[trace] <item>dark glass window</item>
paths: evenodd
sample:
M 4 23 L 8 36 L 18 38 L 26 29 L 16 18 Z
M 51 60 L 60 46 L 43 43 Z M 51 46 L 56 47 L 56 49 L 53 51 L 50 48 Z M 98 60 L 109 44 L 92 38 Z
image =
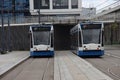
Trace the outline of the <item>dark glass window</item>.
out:
M 72 33 L 71 37 L 72 45 L 73 46 L 78 46 L 78 32 L 74 32 L 76 33 Z
M 82 41 L 81 36 L 81 32 L 79 30 L 79 47 L 82 47 Z
M 51 47 L 53 47 L 53 33 L 51 33 Z
M 10 0 L 3 0 L 3 4 L 1 0 L 0 2 L 0 10 L 1 10 L 3 6 L 3 10 L 12 10 L 12 1 Z
M 2 2 L 0 2 L 0 11 L 2 8 Z
M 50 7 L 49 8 L 50 4 L 49 0 L 34 0 L 34 9 L 40 9 L 38 8 L 43 9 L 49 9 Z
M 101 29 L 101 24 L 81 24 L 81 28 L 84 29 Z
M 50 31 L 41 31 L 39 32 L 38 30 L 37 32 L 33 32 L 34 41 L 34 45 L 41 45 L 39 44 L 49 45 L 50 43 Z
M 102 46 L 104 46 L 104 31 L 102 31 Z
M 24 10 L 25 9 L 26 1 L 27 0 L 15 0 L 15 10 Z
M 90 23 L 92 24 L 81 24 L 81 26 L 83 37 L 83 44 L 87 44 L 92 43 L 99 44 L 100 43 L 101 29 L 101 24 L 94 24 Z
M 78 8 L 78 0 L 71 0 L 71 4 L 73 9 L 76 8 Z
M 30 47 L 33 48 L 32 36 L 32 33 L 30 33 Z
M 100 39 L 101 29 L 83 29 L 82 33 L 83 31 L 83 44 L 87 44 L 92 43 L 99 44 L 100 43 Z
M 68 0 L 53 0 L 53 9 L 68 9 Z

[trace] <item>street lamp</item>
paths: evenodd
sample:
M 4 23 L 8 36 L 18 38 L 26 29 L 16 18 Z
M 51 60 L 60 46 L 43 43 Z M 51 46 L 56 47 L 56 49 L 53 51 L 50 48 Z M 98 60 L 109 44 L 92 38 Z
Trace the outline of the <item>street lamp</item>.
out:
M 5 36 L 4 31 L 5 33 L 4 26 L 4 8 L 7 6 L 4 6 L 4 0 L 2 0 L 1 5 L 1 20 L 2 24 L 1 31 L 1 51 L 0 49 L 1 54 L 2 54 L 6 53 L 5 44 Z M 11 46 L 10 39 L 10 27 L 9 14 L 9 5 L 8 7 L 8 11 L 7 9 L 8 15 L 8 33 L 7 44 L 8 46 L 7 47 L 10 52 L 10 44 Z
M 38 16 L 38 22 L 40 25 L 40 8 L 38 12 L 37 10 L 38 14 L 39 18 Z
M 10 36 L 11 36 L 10 31 L 10 19 L 9 8 L 8 10 L 8 51 L 11 51 L 11 47 L 10 49 L 11 45 L 11 41 Z
M 39 25 L 40 23 L 40 0 L 39 1 L 39 6 L 38 17 L 39 15 L 38 19 Z
M 4 10 L 3 12 L 4 8 L 3 5 L 4 7 L 4 0 L 2 0 L 1 3 L 1 20 L 2 24 L 1 31 L 1 52 L 0 50 L 1 54 L 2 54 L 6 53 L 4 47 L 5 44 L 3 43 L 5 42 L 4 39 L 4 17 L 3 19 Z

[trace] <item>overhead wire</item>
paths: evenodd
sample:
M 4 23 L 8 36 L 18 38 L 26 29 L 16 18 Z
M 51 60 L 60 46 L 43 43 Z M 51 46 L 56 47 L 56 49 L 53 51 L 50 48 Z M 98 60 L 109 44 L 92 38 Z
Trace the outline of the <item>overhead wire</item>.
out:
M 110 0 L 105 0 L 105 1 L 95 6 L 96 7 L 98 7 L 104 4 Z

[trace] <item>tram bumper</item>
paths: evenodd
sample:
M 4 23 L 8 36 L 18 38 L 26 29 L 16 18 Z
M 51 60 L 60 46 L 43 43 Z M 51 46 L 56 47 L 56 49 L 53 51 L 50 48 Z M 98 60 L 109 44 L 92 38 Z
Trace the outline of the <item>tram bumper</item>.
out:
M 38 56 L 43 57 L 47 56 L 45 57 L 50 56 L 54 56 L 54 51 L 32 51 L 31 53 L 30 51 L 30 56 L 33 57 L 40 57 Z
M 78 51 L 78 56 L 83 57 L 89 56 L 88 57 L 90 56 L 92 57 L 93 56 L 100 56 L 104 55 L 104 50 L 85 50 L 83 51 Z

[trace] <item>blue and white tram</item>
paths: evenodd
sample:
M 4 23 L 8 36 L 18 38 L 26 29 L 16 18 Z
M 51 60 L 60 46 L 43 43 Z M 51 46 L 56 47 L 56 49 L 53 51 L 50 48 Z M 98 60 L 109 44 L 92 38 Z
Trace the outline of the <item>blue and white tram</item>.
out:
M 31 57 L 40 56 L 54 56 L 53 40 L 53 26 L 49 24 L 45 24 L 43 25 L 34 25 L 30 26 L 30 33 L 31 37 L 30 42 L 31 43 L 30 46 L 30 55 Z
M 75 53 L 79 56 L 83 57 L 90 56 L 100 56 L 104 55 L 104 50 L 103 39 L 103 35 L 104 27 L 103 23 L 99 22 L 86 22 L 78 24 L 70 30 L 71 38 L 71 48 L 74 53 Z

